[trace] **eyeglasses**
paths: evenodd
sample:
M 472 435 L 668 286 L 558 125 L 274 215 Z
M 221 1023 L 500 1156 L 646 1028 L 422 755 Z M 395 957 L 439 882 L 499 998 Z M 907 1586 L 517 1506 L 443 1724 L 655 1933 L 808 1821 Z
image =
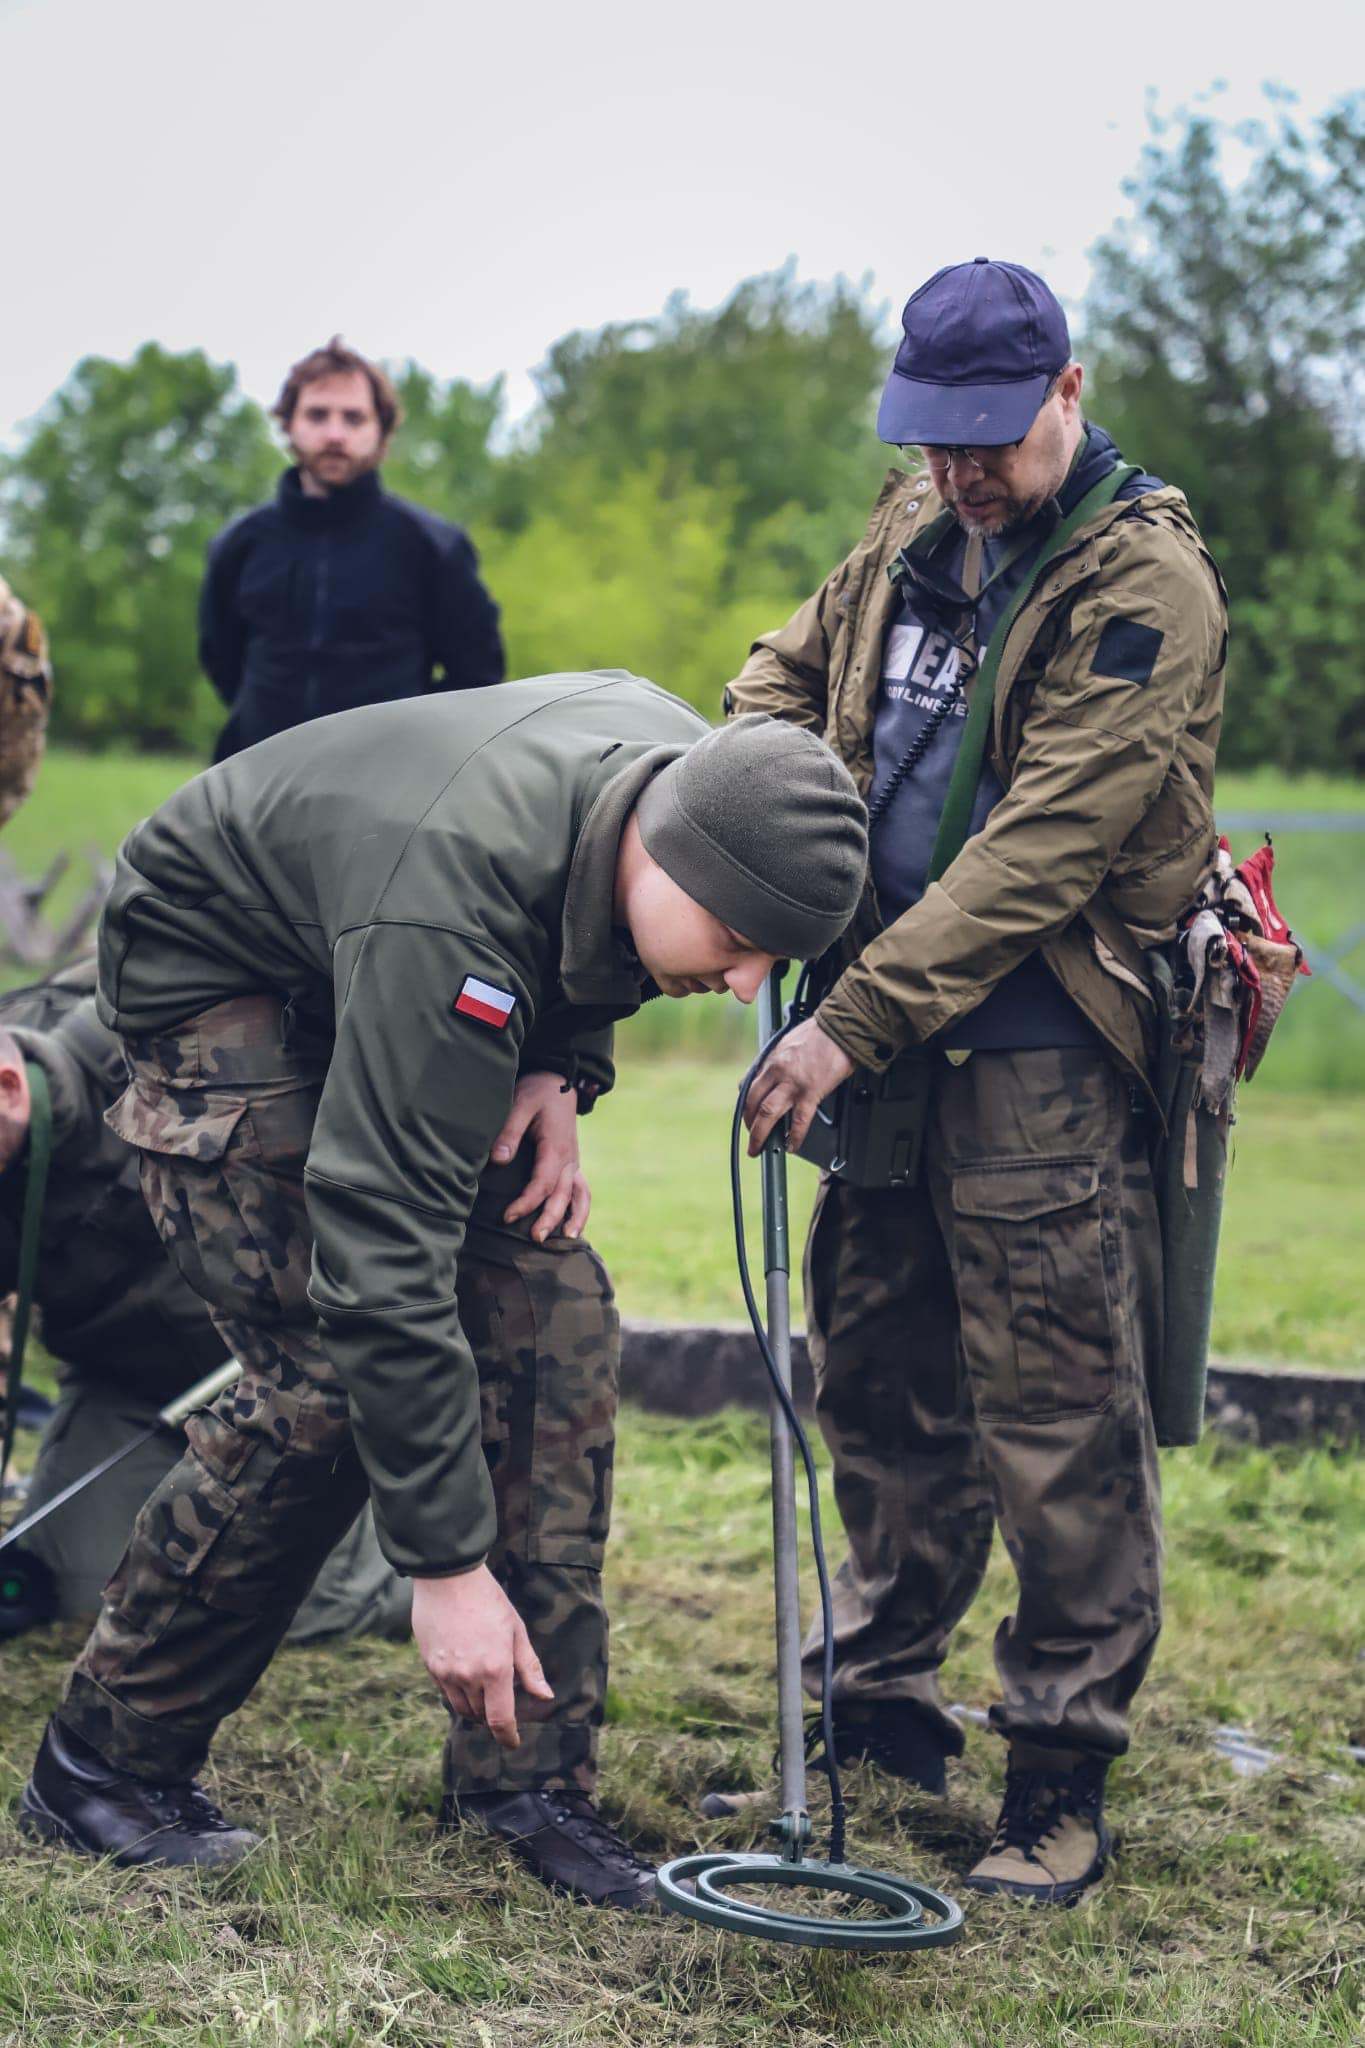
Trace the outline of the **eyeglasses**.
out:
M 955 461 L 969 463 L 983 475 L 999 469 L 1014 459 L 1021 442 L 982 447 L 918 444 L 918 449 L 931 469 L 945 470 Z M 912 443 L 904 452 L 912 453 L 915 447 Z
M 1005 466 L 1013 460 L 1025 437 L 1010 443 L 993 445 L 934 444 L 915 444 L 931 469 L 947 469 L 955 459 L 969 463 L 984 475 Z M 1039 404 L 1038 411 L 1029 429 L 1030 434 L 1043 408 L 1057 393 L 1063 373 L 1058 373 L 1048 385 Z

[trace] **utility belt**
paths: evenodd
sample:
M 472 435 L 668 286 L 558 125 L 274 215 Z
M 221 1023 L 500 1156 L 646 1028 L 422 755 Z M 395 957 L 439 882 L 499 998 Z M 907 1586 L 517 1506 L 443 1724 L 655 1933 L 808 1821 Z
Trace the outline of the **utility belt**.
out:
M 1202 1433 L 1218 1249 L 1237 1084 L 1253 1076 L 1295 979 L 1310 969 L 1274 901 L 1270 844 L 1235 870 L 1224 840 L 1175 941 L 1146 951 L 1143 962 L 1156 1009 L 1156 1053 L 1151 1079 L 1160 1117 L 1152 1117 L 1152 1171 L 1163 1258 L 1162 1338 L 1150 1367 L 1149 1394 L 1157 1443 L 1166 1448 L 1196 1444 Z M 919 1176 L 937 1053 L 920 1046 L 903 1053 L 880 1075 L 859 1069 L 820 1105 L 800 1152 L 804 1159 L 860 1188 L 912 1186 Z M 805 992 L 815 975 L 799 984 L 795 1003 L 806 1011 L 817 1006 Z

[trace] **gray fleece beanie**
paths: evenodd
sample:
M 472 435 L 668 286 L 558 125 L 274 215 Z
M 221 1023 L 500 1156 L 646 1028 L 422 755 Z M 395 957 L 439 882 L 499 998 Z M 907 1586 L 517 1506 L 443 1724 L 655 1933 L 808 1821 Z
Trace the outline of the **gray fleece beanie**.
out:
M 864 884 L 868 846 L 865 807 L 847 770 L 825 744 L 806 729 L 753 712 L 707 734 L 654 778 L 641 795 L 636 813 L 645 850 L 689 896 L 764 952 L 802 960 L 817 957 L 841 935 L 857 907 Z

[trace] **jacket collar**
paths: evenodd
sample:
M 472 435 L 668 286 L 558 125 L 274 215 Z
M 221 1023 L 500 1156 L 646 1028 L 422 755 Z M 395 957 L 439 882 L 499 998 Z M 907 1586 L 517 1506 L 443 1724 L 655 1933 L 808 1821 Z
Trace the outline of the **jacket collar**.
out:
M 303 493 L 298 467 L 291 467 L 280 478 L 276 499 L 281 511 L 290 523 L 306 530 L 316 531 L 329 530 L 346 525 L 364 516 L 376 506 L 383 494 L 378 471 L 369 471 L 350 484 L 321 498 L 315 498 Z
M 596 784 L 573 852 L 563 910 L 560 982 L 570 1004 L 621 1007 L 628 1012 L 640 1006 L 647 979 L 626 938 L 612 922 L 616 867 L 621 838 L 630 813 L 649 779 L 687 750 L 685 743 L 654 746 Z

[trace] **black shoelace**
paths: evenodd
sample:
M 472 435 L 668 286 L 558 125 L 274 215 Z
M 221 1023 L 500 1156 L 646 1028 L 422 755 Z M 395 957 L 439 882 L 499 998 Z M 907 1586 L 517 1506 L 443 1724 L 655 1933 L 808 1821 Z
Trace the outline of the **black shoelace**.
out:
M 579 1840 L 629 1871 L 637 1872 L 651 1867 L 645 1860 L 637 1856 L 599 1813 L 585 1794 L 561 1790 L 543 1793 L 547 1803 L 553 1808 L 555 1820 L 561 1824 L 571 1824 Z
M 186 1781 L 182 1783 L 146 1788 L 149 1802 L 166 1813 L 171 1821 L 183 1821 L 197 1827 L 222 1829 L 228 1826 L 222 1813 L 194 1781 Z
M 1093 1790 L 1070 1779 L 1040 1770 L 1009 1771 L 1002 1810 L 993 1849 L 1015 1848 L 1030 1855 L 1061 1820 L 1068 1817 L 1093 1818 L 1097 1801 Z

